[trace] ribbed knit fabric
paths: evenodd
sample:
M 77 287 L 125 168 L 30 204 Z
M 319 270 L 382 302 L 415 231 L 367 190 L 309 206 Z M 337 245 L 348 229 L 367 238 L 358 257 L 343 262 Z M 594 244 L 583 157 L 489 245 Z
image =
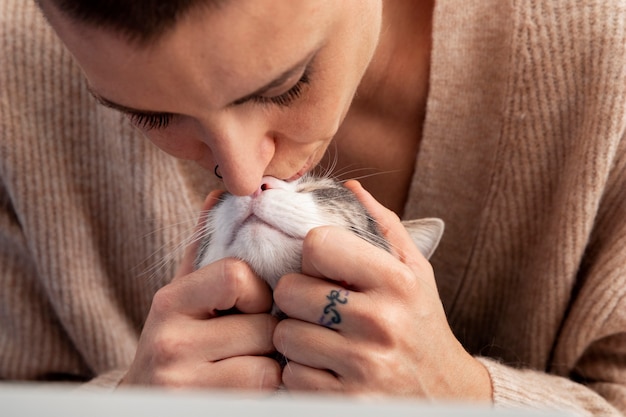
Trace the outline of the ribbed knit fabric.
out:
M 626 405 L 626 2 L 614 0 L 544 2 L 489 0 L 464 1 L 438 0 L 435 13 L 431 84 L 426 121 L 405 217 L 439 216 L 447 222 L 445 237 L 432 260 L 440 291 L 453 330 L 465 347 L 485 364 L 491 376 L 496 406 L 566 409 L 580 415 L 623 415 Z M 213 176 L 163 154 L 138 135 L 122 117 L 93 103 L 79 71 L 28 0 L 0 0 L 0 347 L 0 378 L 18 380 L 78 379 L 113 388 L 132 359 L 140 330 L 155 291 L 170 280 L 180 252 L 174 249 L 192 230 L 198 208 L 208 190 L 217 186 Z
M 172 249 L 194 228 L 198 208 L 208 190 L 216 185 L 212 178 L 204 183 L 205 190 L 193 190 L 185 165 L 164 154 L 135 132 L 123 117 L 97 105 L 87 91 L 83 77 L 56 37 L 35 10 L 34 1 L 0 1 L 2 67 L 0 74 L 0 248 L 0 278 L 3 288 L 0 295 L 0 377 L 7 379 L 63 379 L 68 377 L 88 379 L 114 368 L 126 366 L 133 357 L 137 338 L 155 291 L 170 279 L 178 253 Z

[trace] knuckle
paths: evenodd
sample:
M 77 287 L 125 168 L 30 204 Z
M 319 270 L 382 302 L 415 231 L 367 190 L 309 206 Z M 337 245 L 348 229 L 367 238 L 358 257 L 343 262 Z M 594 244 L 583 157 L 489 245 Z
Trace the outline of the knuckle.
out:
M 168 284 L 157 291 L 154 296 L 152 302 L 151 311 L 158 316 L 163 316 L 172 311 L 175 307 L 177 298 L 175 289 L 173 284 Z
M 395 275 L 399 283 L 406 288 L 415 282 L 416 278 L 412 270 L 404 265 L 403 264 L 403 268 L 399 268 Z
M 245 262 L 235 259 L 230 258 L 223 261 L 222 266 L 222 282 L 222 289 L 230 294 L 237 294 L 240 288 L 244 286 L 251 273 L 250 269 Z
M 387 282 L 390 288 L 393 289 L 398 297 L 405 297 L 414 288 L 418 285 L 418 279 L 412 270 L 406 264 L 399 264 L 399 266 L 390 271 L 390 278 Z
M 377 222 L 380 232 L 385 236 L 389 235 L 393 225 L 401 222 L 400 217 L 396 213 L 391 210 L 385 208 L 382 212 L 383 217 Z
M 367 338 L 374 341 L 377 346 L 392 346 L 394 342 L 393 330 L 399 321 L 398 313 L 396 312 L 394 307 L 387 306 L 383 309 L 377 309 L 378 313 L 375 314 L 370 310 L 361 311 L 357 310 L 354 311 L 355 320 L 360 328 L 367 329 Z
M 153 355 L 153 363 L 157 366 L 165 366 L 174 363 L 184 350 L 185 341 L 171 331 L 161 329 L 153 338 L 152 347 Z

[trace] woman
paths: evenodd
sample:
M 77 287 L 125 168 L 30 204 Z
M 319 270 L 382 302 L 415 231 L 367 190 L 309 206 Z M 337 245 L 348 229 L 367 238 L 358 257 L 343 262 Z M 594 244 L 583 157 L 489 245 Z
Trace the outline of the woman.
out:
M 450 2 L 313 1 L 309 2 L 202 1 L 169 3 L 162 9 L 147 1 L 100 9 L 97 2 L 43 0 L 39 3 L 48 21 L 85 76 L 87 88 L 62 50 L 40 63 L 36 51 L 58 47 L 47 31 L 37 45 L 24 41 L 17 66 L 42 66 L 39 97 L 63 96 L 68 109 L 51 109 L 22 90 L 31 80 L 4 75 L 11 88 L 2 103 L 12 124 L 3 137 L 3 264 L 11 266 L 4 285 L 31 307 L 26 313 L 7 299 L 3 321 L 3 378 L 93 378 L 91 384 L 225 387 L 273 389 L 282 382 L 288 389 L 405 396 L 567 409 L 583 414 L 618 414 L 626 409 L 624 266 L 625 205 L 620 196 L 625 184 L 626 94 L 624 8 L 619 2 L 586 2 L 584 6 L 511 4 L 493 0 L 460 7 Z M 390 257 L 333 228 L 317 229 L 306 238 L 302 277 L 282 279 L 273 295 L 275 302 L 290 318 L 277 323 L 268 313 L 272 296 L 246 266 L 226 259 L 192 272 L 193 247 L 189 249 L 174 275 L 158 268 L 151 280 L 141 279 L 137 265 L 172 236 L 169 226 L 217 183 L 199 172 L 219 174 L 225 188 L 238 196 L 254 193 L 265 174 L 292 181 L 319 164 L 327 150 L 338 162 L 338 171 L 367 169 L 378 174 L 361 181 L 377 201 L 355 183 L 351 187 L 377 218 L 398 253 Z M 447 222 L 447 231 L 431 267 L 406 239 L 397 217 L 439 216 Z M 358 295 L 342 308 L 347 323 L 332 329 L 315 324 L 326 296 L 343 281 Z M 46 124 L 62 134 L 30 133 L 15 121 L 30 108 L 42 117 L 67 117 Z M 131 122 L 157 147 L 181 161 L 165 157 L 128 133 Z M 277 349 L 291 361 L 284 371 L 267 355 Z M 58 88 L 57 68 L 71 68 L 72 77 Z M 4 0 L 4 7 L 18 15 L 30 6 Z M 111 111 L 91 107 L 94 100 L 129 117 L 124 123 Z M 138 233 L 156 231 L 150 242 L 137 241 Z M 42 352 L 38 341 L 53 344 L 54 351 Z M 215 314 L 233 308 L 242 314 Z

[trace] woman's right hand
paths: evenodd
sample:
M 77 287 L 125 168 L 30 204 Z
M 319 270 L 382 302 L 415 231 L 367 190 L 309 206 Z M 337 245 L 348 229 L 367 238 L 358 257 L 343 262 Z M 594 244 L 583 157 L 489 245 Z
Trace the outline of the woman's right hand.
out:
M 122 381 L 122 385 L 151 385 L 174 387 L 240 388 L 250 390 L 269 390 L 278 388 L 281 380 L 281 369 L 278 363 L 265 355 L 275 351 L 272 339 L 277 320 L 269 314 L 272 303 L 272 297 L 269 287 L 243 262 L 233 259 L 223 259 L 196 271 L 192 267 L 197 248 L 193 244 L 187 251 L 178 272 L 172 282 L 159 290 L 155 296 L 140 338 L 135 357 L 128 372 Z M 212 193 L 207 199 L 202 209 L 209 210 L 218 195 Z

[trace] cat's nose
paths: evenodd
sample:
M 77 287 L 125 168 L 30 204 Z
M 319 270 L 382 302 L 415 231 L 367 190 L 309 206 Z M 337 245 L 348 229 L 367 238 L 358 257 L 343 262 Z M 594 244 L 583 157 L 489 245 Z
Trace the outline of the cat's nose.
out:
M 271 176 L 263 176 L 260 187 L 257 189 L 253 195 L 253 197 L 257 197 L 263 192 L 270 189 L 282 189 L 286 188 L 286 182 Z

